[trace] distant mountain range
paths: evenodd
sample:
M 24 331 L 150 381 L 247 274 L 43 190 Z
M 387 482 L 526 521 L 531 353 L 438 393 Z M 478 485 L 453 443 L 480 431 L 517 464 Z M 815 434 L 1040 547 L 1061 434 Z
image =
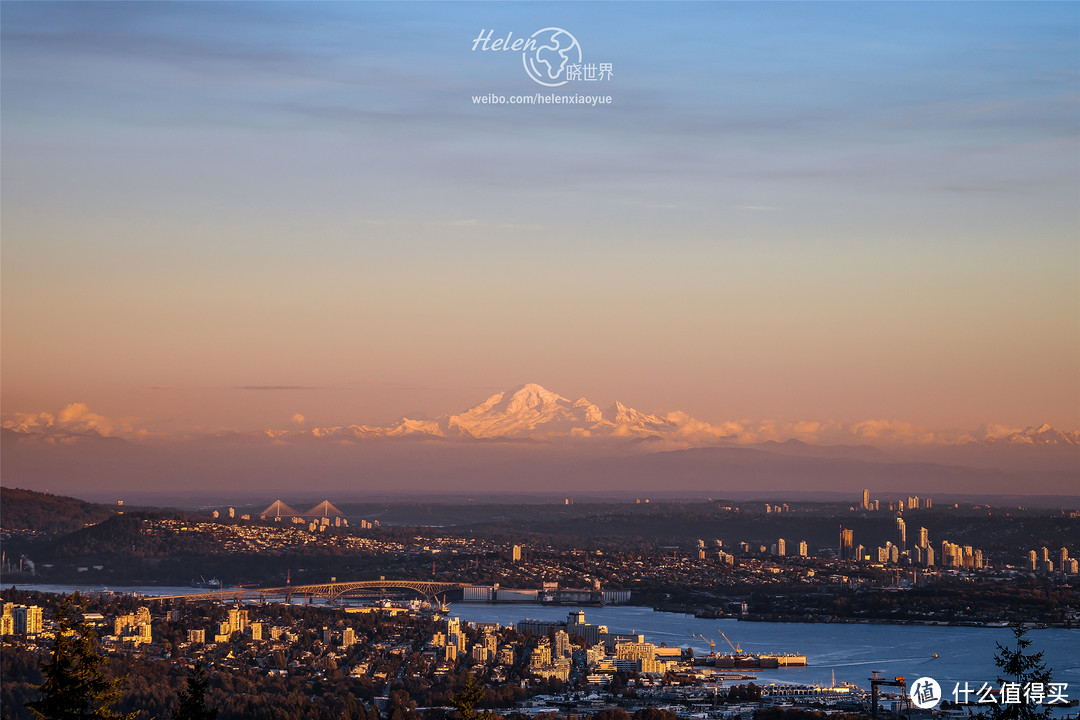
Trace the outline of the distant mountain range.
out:
M 304 431 L 270 431 L 273 437 L 283 439 L 300 434 L 322 437 L 365 439 L 369 438 L 416 437 L 504 440 L 545 440 L 591 438 L 616 438 L 638 440 L 669 441 L 668 446 L 689 447 L 734 443 L 779 442 L 775 440 L 761 440 L 761 430 L 736 423 L 714 424 L 698 420 L 680 411 L 663 415 L 644 413 L 618 402 L 605 410 L 583 397 L 573 401 L 532 382 L 512 390 L 496 393 L 483 402 L 462 412 L 428 420 L 404 418 L 391 426 L 354 425 L 316 428 Z M 942 436 L 924 434 L 908 441 L 920 444 L 946 443 L 951 444 L 974 443 L 993 445 L 1057 445 L 1080 446 L 1080 431 L 1063 432 L 1048 425 L 1023 429 L 987 428 L 980 432 Z M 845 427 L 833 423 L 815 439 L 833 444 L 847 440 L 862 444 L 869 438 L 893 440 L 891 425 L 871 422 Z
M 680 412 L 648 415 L 618 402 L 605 409 L 583 398 L 571 400 L 532 383 L 493 396 L 466 411 L 430 419 L 404 419 L 387 427 L 362 425 L 216 434 L 143 442 L 56 427 L 38 430 L 3 428 L 3 484 L 64 492 L 161 491 L 221 489 L 253 490 L 273 496 L 302 486 L 313 491 L 389 492 L 410 491 L 641 491 L 702 492 L 715 496 L 726 491 L 854 492 L 862 488 L 929 493 L 972 493 L 1077 495 L 1080 488 L 1080 433 L 1060 431 L 1048 426 L 1020 429 L 989 427 L 977 432 L 947 435 L 874 420 L 845 426 L 837 423 L 805 423 L 794 426 L 802 439 L 784 436 L 785 428 L 770 424 L 707 423 Z

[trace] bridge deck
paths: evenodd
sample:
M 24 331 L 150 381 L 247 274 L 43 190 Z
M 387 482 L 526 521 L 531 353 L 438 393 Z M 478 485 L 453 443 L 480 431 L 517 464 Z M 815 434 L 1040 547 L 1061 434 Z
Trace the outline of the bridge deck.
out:
M 161 596 L 152 599 L 175 599 L 197 601 L 230 599 L 237 597 L 244 599 L 264 599 L 268 597 L 290 597 L 295 596 L 320 597 L 335 599 L 353 591 L 373 589 L 408 589 L 429 597 L 441 591 L 465 587 L 464 583 L 400 580 L 380 580 L 374 581 L 341 582 L 306 585 L 293 585 L 270 588 L 238 588 L 234 590 L 223 589 L 211 592 Z

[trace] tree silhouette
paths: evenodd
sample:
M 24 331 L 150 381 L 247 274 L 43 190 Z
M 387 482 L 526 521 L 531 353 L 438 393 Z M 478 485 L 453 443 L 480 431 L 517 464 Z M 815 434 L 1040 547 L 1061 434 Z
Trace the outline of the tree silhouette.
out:
M 996 698 L 997 702 L 978 715 L 985 720 L 1048 720 L 1052 708 L 1045 706 L 1037 706 L 1025 696 L 1024 689 L 1031 684 L 1041 684 L 1045 690 L 1051 681 L 1051 670 L 1047 668 L 1043 660 L 1043 651 L 1027 653 L 1032 641 L 1026 637 L 1028 629 L 1019 624 L 1011 628 L 1015 642 L 1015 649 L 996 643 L 995 664 L 1006 677 L 998 676 L 999 692 Z M 1006 682 L 1014 683 L 1021 687 L 1020 702 L 1004 703 L 1001 689 Z
M 458 711 L 459 720 L 476 720 L 478 714 L 474 709 L 476 704 L 484 697 L 486 690 L 485 686 L 477 682 L 473 675 L 469 675 L 463 688 L 456 692 L 450 704 Z
M 98 652 L 96 634 L 86 622 L 84 616 L 86 602 L 77 592 L 61 601 L 57 614 L 57 629 L 54 646 L 49 661 L 41 667 L 45 682 L 35 688 L 44 696 L 26 704 L 35 717 L 44 720 L 74 720 L 82 718 L 120 718 L 134 720 L 136 713 L 121 715 L 109 709 L 120 697 L 126 677 L 109 680 L 102 669 L 107 659 Z
M 205 697 L 208 684 L 208 681 L 204 666 L 200 661 L 192 666 L 187 679 L 187 688 L 178 694 L 179 705 L 173 712 L 173 720 L 215 720 L 219 712 L 215 709 L 211 710 L 207 706 Z

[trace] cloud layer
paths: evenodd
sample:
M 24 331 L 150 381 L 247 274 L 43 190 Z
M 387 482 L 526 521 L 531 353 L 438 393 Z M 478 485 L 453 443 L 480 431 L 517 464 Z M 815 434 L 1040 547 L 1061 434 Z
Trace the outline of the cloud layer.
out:
M 497 393 L 484 402 L 461 413 L 428 420 L 404 418 L 390 426 L 355 425 L 302 427 L 311 423 L 299 412 L 290 419 L 291 428 L 270 428 L 254 433 L 236 430 L 231 435 L 256 437 L 276 443 L 329 440 L 354 441 L 401 438 L 453 440 L 576 442 L 647 440 L 649 449 L 677 449 L 735 444 L 746 445 L 794 440 L 814 445 L 868 445 L 878 447 L 941 446 L 972 444 L 998 444 L 1035 446 L 1080 445 L 1080 430 L 1060 431 L 1048 425 L 1023 428 L 991 423 L 971 431 L 936 429 L 898 420 L 872 419 L 847 424 L 830 420 L 779 421 L 775 420 L 732 420 L 717 422 L 703 421 L 679 410 L 662 415 L 643 413 L 618 403 L 606 412 L 583 398 L 572 402 L 537 385 L 526 385 L 514 392 Z M 0 422 L 3 428 L 25 434 L 51 437 L 106 436 L 134 440 L 163 437 L 138 426 L 133 418 L 110 418 L 92 411 L 83 403 L 72 403 L 55 412 L 9 413 Z

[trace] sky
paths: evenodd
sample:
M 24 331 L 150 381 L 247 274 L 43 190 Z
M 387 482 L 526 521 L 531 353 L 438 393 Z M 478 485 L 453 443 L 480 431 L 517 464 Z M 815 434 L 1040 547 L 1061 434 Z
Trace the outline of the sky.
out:
M 168 435 L 314 425 L 375 424 L 461 411 L 495 392 L 529 382 L 604 405 L 619 400 L 648 412 L 682 411 L 708 421 L 901 421 L 929 427 L 1080 425 L 1080 4 L 1063 2 L 625 3 L 8 3 L 0 5 L 2 413 L 7 417 L 84 405 L 117 433 L 136 428 Z M 547 88 L 527 77 L 519 52 L 472 50 L 477 36 L 524 38 L 553 26 L 576 37 L 585 62 L 611 63 L 611 78 Z M 474 96 L 610 95 L 610 104 L 476 104 Z

